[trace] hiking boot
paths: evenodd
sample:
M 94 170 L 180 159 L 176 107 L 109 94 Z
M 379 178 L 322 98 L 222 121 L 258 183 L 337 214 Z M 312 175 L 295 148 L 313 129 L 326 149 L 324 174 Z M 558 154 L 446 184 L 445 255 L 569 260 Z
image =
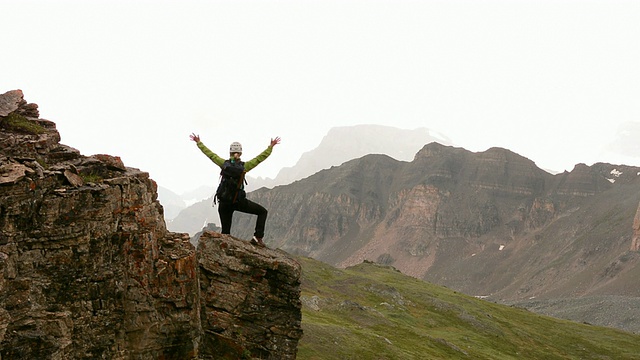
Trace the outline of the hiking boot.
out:
M 259 238 L 255 236 L 254 235 L 250 242 L 252 244 L 261 247 L 266 247 L 266 246 L 263 241 L 262 238 Z

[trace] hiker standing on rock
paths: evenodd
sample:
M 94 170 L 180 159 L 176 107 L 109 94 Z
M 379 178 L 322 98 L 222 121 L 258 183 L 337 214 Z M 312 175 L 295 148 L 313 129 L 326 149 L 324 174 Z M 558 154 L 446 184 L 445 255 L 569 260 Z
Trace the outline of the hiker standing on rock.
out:
M 236 211 L 257 215 L 255 230 L 251 243 L 262 247 L 266 246 L 263 241 L 266 220 L 268 211 L 262 206 L 246 198 L 246 193 L 244 189 L 245 180 L 244 177 L 245 173 L 253 169 L 270 155 L 274 146 L 280 143 L 280 138 L 271 139 L 270 145 L 264 151 L 254 158 L 246 162 L 241 161 L 242 147 L 240 143 L 234 141 L 230 146 L 230 156 L 228 160 L 223 159 L 205 146 L 200 140 L 200 136 L 192 133 L 189 138 L 195 142 L 200 150 L 217 165 L 221 168 L 221 175 L 222 179 L 214 197 L 214 203 L 218 201 L 218 212 L 221 220 L 222 234 L 230 234 L 233 214 Z

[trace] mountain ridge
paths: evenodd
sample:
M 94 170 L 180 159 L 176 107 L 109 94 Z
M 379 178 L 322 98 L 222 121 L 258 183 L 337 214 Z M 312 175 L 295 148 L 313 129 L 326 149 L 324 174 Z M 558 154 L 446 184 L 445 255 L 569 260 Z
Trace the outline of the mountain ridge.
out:
M 409 163 L 378 155 L 369 155 L 323 171 L 289 185 L 256 190 L 248 197 L 270 209 L 267 231 L 267 244 L 298 255 L 309 256 L 342 268 L 358 264 L 366 260 L 394 266 L 406 274 L 452 288 L 471 295 L 486 296 L 499 301 L 607 295 L 640 296 L 640 289 L 633 280 L 640 270 L 640 256 L 633 250 L 633 224 L 640 201 L 640 167 L 600 163 L 592 165 L 578 164 L 569 172 L 551 174 L 537 167 L 534 162 L 507 149 L 495 148 L 476 153 L 460 148 L 431 143 L 424 146 Z M 232 231 L 247 237 L 252 225 L 252 218 L 238 213 Z

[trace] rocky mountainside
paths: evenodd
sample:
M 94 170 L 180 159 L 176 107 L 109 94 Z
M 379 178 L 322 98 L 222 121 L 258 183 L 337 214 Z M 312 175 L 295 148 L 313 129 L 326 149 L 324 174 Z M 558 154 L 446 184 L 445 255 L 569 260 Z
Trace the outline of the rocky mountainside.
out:
M 198 359 L 256 357 L 267 359 L 294 359 L 301 334 L 300 265 L 281 251 L 257 248 L 228 236 L 207 232 L 201 236 L 197 250 L 189 241 L 189 234 L 167 232 L 163 218 L 163 210 L 157 199 L 157 185 L 145 172 L 125 166 L 118 157 L 107 155 L 82 156 L 76 149 L 59 143 L 60 136 L 53 122 L 39 118 L 36 104 L 27 104 L 21 91 L 17 90 L 0 95 L 0 359 Z
M 278 185 L 286 185 L 314 174 L 321 170 L 340 165 L 345 162 L 369 154 L 385 154 L 395 159 L 404 161 L 411 160 L 416 152 L 429 142 L 436 141 L 445 144 L 450 144 L 450 140 L 442 135 L 432 134 L 427 128 L 420 128 L 411 130 L 370 124 L 332 128 L 323 139 L 317 148 L 303 154 L 295 166 L 282 169 L 274 179 L 254 178 L 248 177 L 247 191 L 252 191 L 262 187 L 272 188 Z M 213 198 L 209 197 L 186 208 L 168 222 L 168 226 L 172 231 L 187 232 L 193 235 L 202 229 L 207 222 L 214 222 L 220 225 L 217 209 L 212 208 Z
M 248 197 L 268 208 L 267 243 L 293 253 L 309 256 L 340 267 L 350 266 L 366 260 L 394 266 L 404 273 L 450 287 L 471 295 L 512 300 L 600 295 L 640 296 L 637 279 L 640 274 L 640 255 L 637 250 L 638 221 L 634 222 L 640 199 L 640 168 L 612 164 L 578 165 L 570 172 L 553 175 L 541 170 L 531 161 L 506 149 L 496 148 L 477 153 L 432 142 L 418 152 L 412 162 L 398 161 L 383 155 L 370 155 L 321 172 L 290 185 L 254 191 Z M 249 237 L 255 218 L 237 214 L 232 233 Z

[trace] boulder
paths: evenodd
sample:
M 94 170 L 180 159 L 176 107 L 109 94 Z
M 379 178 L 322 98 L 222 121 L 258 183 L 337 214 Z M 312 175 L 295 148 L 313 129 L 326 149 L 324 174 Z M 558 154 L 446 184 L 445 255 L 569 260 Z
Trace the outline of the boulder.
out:
M 205 230 L 198 240 L 198 265 L 200 269 L 201 316 L 202 320 L 203 336 L 202 356 L 214 358 L 241 358 L 248 355 L 252 358 L 269 359 L 296 359 L 298 340 L 302 337 L 300 289 L 301 265 L 282 251 L 258 247 L 224 234 Z

